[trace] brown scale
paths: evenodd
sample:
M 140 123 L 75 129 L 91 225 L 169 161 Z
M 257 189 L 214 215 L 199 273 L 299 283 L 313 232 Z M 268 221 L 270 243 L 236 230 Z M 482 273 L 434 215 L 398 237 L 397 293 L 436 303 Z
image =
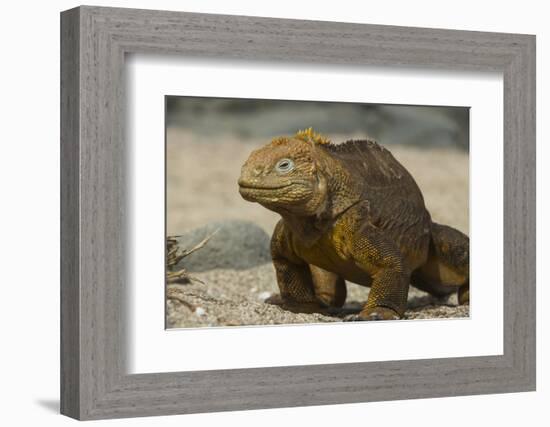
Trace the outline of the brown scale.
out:
M 267 301 L 296 312 L 323 312 L 343 306 L 346 296 L 345 280 L 372 287 L 369 297 L 361 312 L 351 320 L 384 320 L 402 318 L 406 309 L 409 283 L 434 295 L 441 296 L 458 291 L 460 304 L 469 302 L 469 238 L 454 228 L 433 223 L 420 190 L 413 178 L 388 150 L 371 140 L 354 140 L 336 145 L 310 128 L 299 132 L 291 137 L 278 137 L 265 146 L 253 152 L 242 167 L 239 190 L 245 200 L 256 202 L 282 216 L 272 235 L 271 250 L 281 295 Z

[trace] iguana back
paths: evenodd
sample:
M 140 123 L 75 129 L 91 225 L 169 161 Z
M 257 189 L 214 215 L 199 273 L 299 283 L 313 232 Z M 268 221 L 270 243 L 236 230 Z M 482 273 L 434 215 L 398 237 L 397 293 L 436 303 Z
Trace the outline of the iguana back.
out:
M 391 233 L 400 246 L 407 245 L 415 250 L 427 243 L 426 235 L 430 227 L 431 219 L 429 214 L 425 207 L 423 196 L 415 180 L 402 164 L 397 161 L 390 151 L 373 141 L 368 140 L 350 140 L 340 144 L 324 144 L 317 146 L 327 152 L 335 160 L 340 162 L 355 179 L 356 183 L 360 187 L 363 200 L 368 201 L 369 217 L 372 224 Z

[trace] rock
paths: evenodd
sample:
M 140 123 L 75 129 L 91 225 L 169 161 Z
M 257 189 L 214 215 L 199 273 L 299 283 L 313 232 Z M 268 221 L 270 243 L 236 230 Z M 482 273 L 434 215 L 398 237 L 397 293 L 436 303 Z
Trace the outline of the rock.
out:
M 271 292 L 265 291 L 266 292 L 262 292 L 258 295 L 258 299 L 262 301 L 265 301 L 273 295 Z
M 203 227 L 191 230 L 178 237 L 178 244 L 183 249 L 190 249 L 206 237 L 218 230 L 204 247 L 181 260 L 174 269 L 184 268 L 190 272 L 198 272 L 216 269 L 230 269 L 243 270 L 266 263 L 271 262 L 270 249 L 270 237 L 262 228 L 251 222 L 238 220 L 228 220 L 226 221 L 213 222 Z

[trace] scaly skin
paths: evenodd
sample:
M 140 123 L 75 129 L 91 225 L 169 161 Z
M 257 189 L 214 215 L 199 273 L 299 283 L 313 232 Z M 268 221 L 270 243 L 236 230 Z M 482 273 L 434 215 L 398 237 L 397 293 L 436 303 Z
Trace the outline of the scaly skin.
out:
M 344 304 L 346 296 L 345 280 L 371 287 L 368 300 L 359 314 L 350 320 L 386 320 L 402 318 L 406 309 L 409 283 L 434 295 L 443 296 L 458 290 L 459 302 L 463 304 L 469 302 L 469 238 L 458 230 L 432 222 L 419 188 L 410 174 L 385 148 L 370 140 L 350 141 L 336 145 L 310 128 L 291 137 L 279 137 L 252 153 L 242 168 L 239 186 L 240 196 L 249 201 L 256 202 L 281 215 L 272 237 L 271 250 L 281 295 L 267 301 L 296 312 L 324 312 Z

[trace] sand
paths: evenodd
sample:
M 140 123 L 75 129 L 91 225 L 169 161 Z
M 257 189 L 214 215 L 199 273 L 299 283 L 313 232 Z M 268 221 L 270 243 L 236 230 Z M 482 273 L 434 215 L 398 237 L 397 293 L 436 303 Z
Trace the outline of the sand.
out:
M 225 137 L 223 141 L 204 138 L 176 129 L 167 129 L 167 231 L 169 235 L 178 235 L 216 221 L 243 220 L 254 222 L 270 234 L 279 216 L 258 205 L 244 201 L 238 193 L 237 181 L 242 163 L 253 149 L 264 144 L 264 140 L 242 141 L 235 137 Z M 263 302 L 269 295 L 278 292 L 272 265 L 268 263 L 243 270 L 215 269 L 194 274 L 205 284 L 170 285 L 170 293 L 173 297 L 167 303 L 168 327 L 186 327 L 301 323 L 342 321 L 344 314 L 356 311 L 367 298 L 370 289 L 348 283 L 348 297 L 344 312 L 334 316 L 325 316 L 318 314 L 294 314 Z M 469 235 L 468 206 L 469 160 L 467 152 L 447 147 L 422 147 L 385 145 L 412 174 L 422 191 L 428 208 L 434 221 L 452 226 Z M 469 312 L 468 306 L 456 306 L 455 295 L 447 301 L 437 300 L 411 287 L 407 319 L 467 317 Z M 330 136 L 337 142 L 357 135 Z
M 217 326 L 263 325 L 338 322 L 343 321 L 345 316 L 358 312 L 368 296 L 369 289 L 348 282 L 348 299 L 343 309 L 331 316 L 319 314 L 298 314 L 284 310 L 277 306 L 264 303 L 265 299 L 278 291 L 273 268 L 270 263 L 246 270 L 218 269 L 193 275 L 205 283 L 203 284 L 197 282 L 183 285 L 169 285 L 169 290 L 167 326 L 173 328 Z M 405 319 L 455 318 L 468 317 L 469 313 L 468 306 L 457 306 L 456 295 L 451 296 L 447 299 L 438 299 L 411 287 L 409 294 L 409 306 Z

